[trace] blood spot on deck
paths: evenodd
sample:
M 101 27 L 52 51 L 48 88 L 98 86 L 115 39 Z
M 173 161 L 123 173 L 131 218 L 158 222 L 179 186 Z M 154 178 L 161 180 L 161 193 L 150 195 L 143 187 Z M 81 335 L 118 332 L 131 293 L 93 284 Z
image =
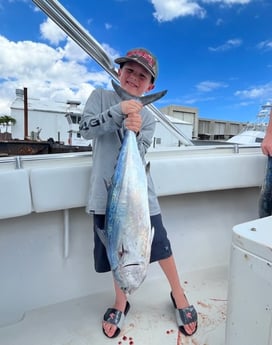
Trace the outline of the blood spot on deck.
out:
M 124 335 L 122 338 L 122 339 L 123 340 L 118 342 L 118 345 L 122 345 L 123 343 L 122 341 L 126 342 L 128 341 L 128 345 L 133 345 L 135 344 L 134 341 L 133 337 L 129 337 L 128 339 L 128 337 Z
M 172 329 L 168 330 L 167 329 L 166 334 L 173 334 L 175 331 Z

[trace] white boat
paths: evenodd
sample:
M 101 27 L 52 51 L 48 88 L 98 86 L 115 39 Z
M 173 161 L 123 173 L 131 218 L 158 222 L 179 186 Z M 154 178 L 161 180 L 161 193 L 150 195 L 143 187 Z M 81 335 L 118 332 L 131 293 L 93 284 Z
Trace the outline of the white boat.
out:
M 92 219 L 85 212 L 89 178 L 92 167 L 92 153 L 60 154 L 6 157 L 0 159 L 0 275 L 1 279 L 0 310 L 0 343 L 6 345 L 60 345 L 111 344 L 202 345 L 271 345 L 272 299 L 271 288 L 272 246 L 271 217 L 258 219 L 258 199 L 265 172 L 266 158 L 259 147 L 246 145 L 229 145 L 200 146 L 188 145 L 149 152 L 147 157 L 151 164 L 151 170 L 161 206 L 164 222 L 171 240 L 178 269 L 188 298 L 198 311 L 199 321 L 197 333 L 186 339 L 177 328 L 168 284 L 157 264 L 150 265 L 147 278 L 140 288 L 129 297 L 132 308 L 127 316 L 120 336 L 114 340 L 107 339 L 101 331 L 101 318 L 105 311 L 113 302 L 112 274 L 98 274 L 94 272 L 92 254 Z M 57 1 L 42 1 L 56 5 Z
M 227 142 L 231 143 L 242 144 L 253 144 L 260 145 L 265 136 L 269 120 L 270 114 L 272 108 L 272 104 L 268 101 L 267 103 L 261 106 L 261 109 L 257 115 L 255 121 L 251 123 L 248 123 L 246 127 L 238 134 L 227 140 Z
M 91 153 L 78 153 L 1 158 L 0 163 L 1 198 L 0 203 L 0 274 L 1 278 L 0 311 L 0 342 L 5 345 L 58 344 L 105 344 L 105 337 L 101 330 L 101 318 L 106 308 L 113 303 L 112 279 L 110 274 L 98 274 L 94 272 L 92 258 L 92 220 L 85 212 L 87 189 L 91 167 Z M 148 156 L 162 209 L 163 218 L 171 239 L 178 267 L 188 298 L 196 307 L 199 313 L 199 327 L 192 344 L 225 345 L 225 329 L 228 324 L 229 345 L 240 345 L 246 327 L 249 339 L 257 339 L 260 343 L 248 341 L 244 344 L 271 344 L 262 340 L 269 336 L 265 327 L 271 320 L 271 293 L 265 292 L 264 287 L 271 291 L 271 227 L 272 221 L 271 217 L 258 220 L 257 204 L 266 161 L 259 148 L 245 146 L 235 153 L 232 147 L 189 147 L 150 152 Z M 125 337 L 134 339 L 134 344 L 182 344 L 176 325 L 167 282 L 156 264 L 151 264 L 146 282 L 130 298 L 132 307 L 118 341 Z M 242 225 L 247 229 L 236 236 L 236 243 L 232 243 L 235 226 L 252 220 L 257 231 L 252 234 L 261 236 L 260 253 L 251 253 L 251 247 L 238 249 L 238 245 L 245 246 L 250 237 L 242 243 L 252 225 Z M 233 256 L 235 248 L 243 258 L 231 270 L 230 259 L 239 261 Z M 245 269 L 247 274 L 249 301 L 239 300 L 239 293 L 245 299 Z M 260 299 L 263 303 L 262 324 L 257 322 Z M 263 228 L 264 220 L 267 228 Z M 230 323 L 235 318 L 235 324 Z

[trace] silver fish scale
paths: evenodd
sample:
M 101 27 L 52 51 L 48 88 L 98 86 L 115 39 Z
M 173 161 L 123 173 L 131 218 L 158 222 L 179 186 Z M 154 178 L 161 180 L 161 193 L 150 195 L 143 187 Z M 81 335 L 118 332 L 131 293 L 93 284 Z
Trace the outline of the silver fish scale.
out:
M 119 155 L 108 196 L 108 200 L 106 213 L 105 230 L 107 253 L 113 274 L 120 287 L 127 293 L 130 293 L 137 289 L 146 277 L 147 269 L 149 264 L 151 247 L 153 236 L 150 224 L 147 183 L 145 167 L 139 152 L 135 134 L 127 129 Z

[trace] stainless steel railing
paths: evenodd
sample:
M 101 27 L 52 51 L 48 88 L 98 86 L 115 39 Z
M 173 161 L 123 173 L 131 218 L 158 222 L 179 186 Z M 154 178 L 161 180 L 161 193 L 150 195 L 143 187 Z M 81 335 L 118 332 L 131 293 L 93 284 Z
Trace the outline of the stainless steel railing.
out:
M 31 0 L 52 20 L 72 39 L 89 55 L 114 79 L 118 82 L 118 77 L 117 72 L 111 59 L 103 48 L 91 35 L 88 31 L 84 29 L 78 21 L 56 0 Z M 181 141 L 181 143 L 187 146 L 193 145 L 192 141 L 183 133 L 162 113 L 152 104 L 147 106 L 158 120 L 174 135 Z

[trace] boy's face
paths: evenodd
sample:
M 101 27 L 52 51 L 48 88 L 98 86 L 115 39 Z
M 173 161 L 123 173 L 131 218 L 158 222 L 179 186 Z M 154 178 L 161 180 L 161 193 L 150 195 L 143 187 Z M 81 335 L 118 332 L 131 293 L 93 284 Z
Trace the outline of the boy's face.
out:
M 151 90 L 155 87 L 151 80 L 152 76 L 146 69 L 136 62 L 126 62 L 121 69 L 118 70 L 118 74 L 120 82 L 121 87 L 129 93 L 134 96 L 138 97 Z

